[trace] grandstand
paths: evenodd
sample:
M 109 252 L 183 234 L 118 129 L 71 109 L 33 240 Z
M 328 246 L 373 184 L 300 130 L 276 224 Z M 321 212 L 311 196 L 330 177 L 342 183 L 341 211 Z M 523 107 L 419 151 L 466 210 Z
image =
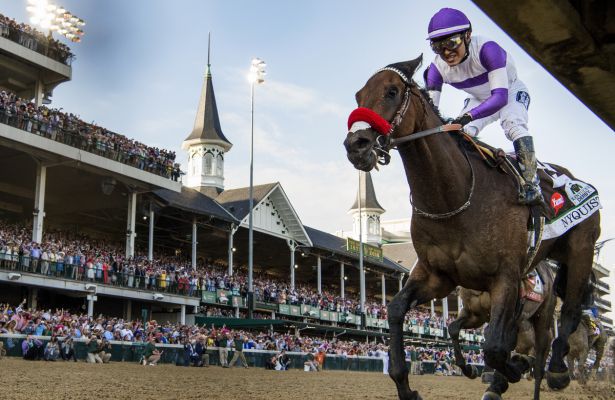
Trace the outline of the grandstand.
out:
M 30 34 L 37 43 L 24 40 L 10 28 L 3 29 L 0 41 L 0 214 L 0 301 L 18 305 L 23 297 L 30 308 L 62 307 L 86 312 L 90 317 L 102 313 L 127 319 L 162 319 L 183 324 L 218 322 L 237 323 L 238 318 L 255 326 L 274 326 L 273 320 L 283 328 L 309 328 L 312 334 L 332 333 L 360 337 L 386 335 L 386 303 L 399 289 L 409 269 L 388 257 L 366 257 L 366 314 L 360 313 L 359 257 L 344 239 L 304 225 L 279 182 L 254 187 L 254 214 L 255 320 L 245 321 L 247 307 L 248 188 L 224 188 L 224 156 L 233 146 L 223 133 L 214 94 L 211 66 L 207 66 L 194 126 L 181 147 L 188 152 L 188 168 L 182 172 L 173 152 L 148 146 L 121 134 L 78 120 L 79 110 L 56 110 L 48 105 L 53 89 L 72 80 L 70 49 L 48 51 L 52 39 Z M 409 338 L 440 342 L 446 339 L 445 318 L 432 309 L 408 315 L 406 327 Z M 469 331 L 464 337 L 470 343 L 480 343 L 482 336 Z

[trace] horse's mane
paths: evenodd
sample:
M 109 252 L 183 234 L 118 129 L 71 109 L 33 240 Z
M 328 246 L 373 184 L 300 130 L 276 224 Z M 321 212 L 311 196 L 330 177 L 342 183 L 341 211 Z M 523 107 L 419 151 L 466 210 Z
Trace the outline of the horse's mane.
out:
M 439 109 L 433 102 L 426 88 L 421 87 L 413 81 L 416 85 L 423 97 L 426 102 L 431 108 L 432 110 L 440 120 L 443 124 L 447 121 L 446 120 L 441 114 Z
M 405 82 L 415 85 L 419 90 L 427 104 L 431 107 L 432 111 L 436 114 L 442 123 L 446 123 L 446 119 L 442 117 L 438 108 L 433 102 L 426 88 L 420 87 L 417 82 L 412 79 L 412 75 L 416 72 L 414 71 L 419 68 L 422 61 L 421 59 L 419 62 L 412 67 L 412 69 L 408 68 L 409 67 L 408 62 L 400 62 L 389 64 L 384 68 L 391 68 L 397 70 L 401 72 L 405 75 Z

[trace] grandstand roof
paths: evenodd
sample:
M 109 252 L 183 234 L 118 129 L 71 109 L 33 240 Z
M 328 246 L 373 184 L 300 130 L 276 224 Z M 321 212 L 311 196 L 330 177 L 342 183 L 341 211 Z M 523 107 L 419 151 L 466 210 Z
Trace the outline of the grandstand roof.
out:
M 254 209 L 254 228 L 275 236 L 293 240 L 303 245 L 311 246 L 311 241 L 303 225 L 279 182 L 253 187 Z M 215 199 L 221 204 L 239 220 L 244 227 L 248 227 L 249 201 L 249 187 L 224 191 Z
M 607 1 L 545 0 L 541 1 L 527 0 L 510 1 L 506 0 L 473 0 L 476 5 L 491 18 L 526 51 L 610 127 L 615 130 L 615 64 L 612 60 L 615 56 L 615 2 Z
M 183 143 L 182 147 L 187 148 L 190 144 L 203 143 L 215 144 L 222 147 L 224 151 L 228 151 L 233 146 L 225 136 L 222 131 L 216 103 L 212 80 L 210 65 L 208 64 L 202 89 L 196 116 L 193 130 Z
M 216 201 L 222 205 L 238 220 L 243 220 L 249 213 L 249 187 L 248 187 L 226 190 L 216 197 Z M 253 196 L 255 205 L 265 198 L 266 195 L 273 190 L 278 183 L 270 183 L 266 184 L 253 186 Z
M 180 193 L 178 193 L 165 189 L 161 189 L 153 191 L 155 195 L 164 201 L 170 206 L 182 209 L 186 211 L 213 216 L 224 221 L 237 222 L 237 219 L 216 201 L 196 190 L 183 186 Z
M 357 254 L 347 251 L 346 246 L 346 240 L 332 234 L 327 233 L 311 227 L 305 226 L 305 228 L 313 243 L 313 247 L 316 248 L 333 252 L 340 255 L 355 259 L 358 259 Z M 399 264 L 385 257 L 382 263 L 380 262 L 372 260 L 368 260 L 369 264 L 371 264 L 386 268 L 397 272 L 406 273 L 409 271 Z

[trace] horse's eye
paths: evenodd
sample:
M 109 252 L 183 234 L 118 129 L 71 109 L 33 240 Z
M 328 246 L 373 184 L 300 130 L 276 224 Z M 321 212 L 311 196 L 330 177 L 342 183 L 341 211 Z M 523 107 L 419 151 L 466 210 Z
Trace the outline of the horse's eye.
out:
M 385 96 L 388 99 L 393 99 L 397 96 L 398 92 L 398 90 L 396 87 L 392 87 L 388 89 Z

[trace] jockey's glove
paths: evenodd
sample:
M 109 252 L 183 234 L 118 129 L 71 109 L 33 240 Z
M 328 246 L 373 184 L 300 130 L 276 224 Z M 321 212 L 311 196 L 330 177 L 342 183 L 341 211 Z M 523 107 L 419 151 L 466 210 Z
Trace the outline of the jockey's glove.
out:
M 471 122 L 473 119 L 471 115 L 472 114 L 466 113 L 458 117 L 451 122 L 453 124 L 459 124 L 463 126 L 464 126 Z

